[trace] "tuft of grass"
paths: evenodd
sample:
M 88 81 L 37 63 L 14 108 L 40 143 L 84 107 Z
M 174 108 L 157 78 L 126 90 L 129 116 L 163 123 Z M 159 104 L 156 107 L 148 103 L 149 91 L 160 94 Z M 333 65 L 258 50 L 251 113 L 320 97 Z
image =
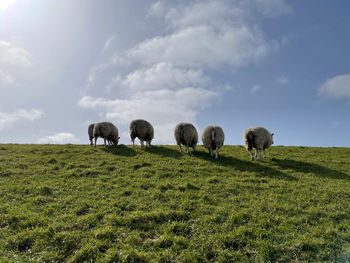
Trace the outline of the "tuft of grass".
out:
M 350 148 L 289 147 L 275 146 L 267 151 L 268 158 L 259 162 L 250 160 L 248 152 L 241 146 L 224 146 L 218 160 L 211 158 L 203 147 L 198 147 L 198 151 L 190 155 L 180 153 L 177 146 L 155 146 L 145 149 L 122 145 L 110 147 L 94 147 L 82 145 L 0 145 L 0 258 L 5 262 L 257 262 L 348 262 L 350 257 Z

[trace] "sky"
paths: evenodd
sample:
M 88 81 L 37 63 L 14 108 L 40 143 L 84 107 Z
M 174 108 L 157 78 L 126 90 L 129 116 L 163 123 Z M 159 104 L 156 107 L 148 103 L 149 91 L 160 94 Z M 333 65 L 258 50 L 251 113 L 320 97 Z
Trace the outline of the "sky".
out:
M 350 147 L 350 51 L 350 0 L 331 1 L 321 0 L 301 1 L 265 0 L 86 0 L 0 0 L 0 143 L 79 144 L 88 144 L 88 124 L 102 121 L 110 121 L 118 127 L 122 144 L 130 144 L 129 123 L 135 119 L 147 119 L 155 128 L 154 144 L 175 144 L 173 130 L 178 122 L 192 122 L 200 134 L 207 125 L 219 125 L 225 131 L 225 145 L 242 145 L 244 129 L 261 125 L 274 134 L 274 145 L 294 145 L 332 147 Z

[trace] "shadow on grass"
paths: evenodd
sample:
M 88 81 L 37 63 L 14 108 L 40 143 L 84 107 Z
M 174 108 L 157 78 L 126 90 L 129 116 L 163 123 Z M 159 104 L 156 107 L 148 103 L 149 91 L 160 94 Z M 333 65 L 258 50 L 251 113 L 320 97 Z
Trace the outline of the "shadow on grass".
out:
M 169 157 L 177 159 L 179 159 L 184 155 L 177 149 L 173 149 L 163 146 L 158 145 L 154 146 L 148 147 L 144 150 L 147 152 L 153 154 L 159 155 L 165 157 Z
M 297 171 L 295 172 L 312 173 L 316 175 L 316 176 L 324 178 L 337 179 L 341 179 L 350 180 L 350 175 L 347 174 L 339 171 L 335 170 L 316 164 L 299 161 L 287 159 L 277 159 L 273 158 L 272 161 L 273 162 L 277 165 L 283 169 L 291 169 Z
M 298 180 L 296 177 L 286 174 L 276 169 L 259 164 L 257 161 L 246 161 L 234 158 L 229 156 L 225 156 L 221 155 L 218 159 L 210 156 L 208 152 L 198 151 L 193 155 L 201 159 L 212 162 L 218 165 L 227 166 L 231 167 L 240 171 L 257 172 L 259 177 L 267 177 L 277 179 L 281 179 L 289 181 L 293 181 Z
M 132 148 L 122 144 L 123 145 L 111 146 L 103 148 L 104 151 L 110 153 L 121 156 L 134 156 L 136 155 L 136 151 Z

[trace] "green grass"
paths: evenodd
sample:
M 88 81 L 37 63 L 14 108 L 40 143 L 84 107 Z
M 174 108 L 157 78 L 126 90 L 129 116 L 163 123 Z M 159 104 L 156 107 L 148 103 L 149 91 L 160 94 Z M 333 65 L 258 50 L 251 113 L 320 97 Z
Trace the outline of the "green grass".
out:
M 350 148 L 273 147 L 267 150 L 268 159 L 260 162 L 250 161 L 249 154 L 242 146 L 224 146 L 219 160 L 211 159 L 202 146 L 198 152 L 189 156 L 179 152 L 177 146 L 154 146 L 146 150 L 123 145 L 111 148 L 76 145 L 0 145 L 0 256 L 1 262 L 334 262 L 341 263 L 350 261 Z

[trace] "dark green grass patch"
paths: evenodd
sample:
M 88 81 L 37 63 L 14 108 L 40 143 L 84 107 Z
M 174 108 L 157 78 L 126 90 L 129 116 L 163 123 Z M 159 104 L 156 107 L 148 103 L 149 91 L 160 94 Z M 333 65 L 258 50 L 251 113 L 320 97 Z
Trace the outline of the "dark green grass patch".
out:
M 250 160 L 248 152 L 241 146 L 224 146 L 218 160 L 212 159 L 203 147 L 198 147 L 198 152 L 189 155 L 180 153 L 177 146 L 155 146 L 145 149 L 122 145 L 114 147 L 97 147 L 78 145 L 0 145 L 0 258 L 5 262 L 335 262 L 339 263 L 348 262 L 350 258 L 350 148 L 274 147 L 267 150 L 268 158 L 259 162 Z

